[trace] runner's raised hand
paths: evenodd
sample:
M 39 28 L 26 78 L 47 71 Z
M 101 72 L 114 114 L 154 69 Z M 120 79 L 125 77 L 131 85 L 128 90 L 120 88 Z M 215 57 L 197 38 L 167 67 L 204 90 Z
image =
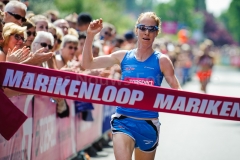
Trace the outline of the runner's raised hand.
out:
M 100 32 L 103 27 L 102 23 L 102 19 L 101 18 L 99 19 L 93 20 L 90 24 L 87 30 L 87 33 L 90 34 L 95 35 L 99 32 Z

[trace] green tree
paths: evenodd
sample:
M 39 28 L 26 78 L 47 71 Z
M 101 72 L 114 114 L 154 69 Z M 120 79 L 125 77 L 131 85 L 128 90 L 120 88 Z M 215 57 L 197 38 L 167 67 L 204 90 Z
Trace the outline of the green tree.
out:
M 29 5 L 28 10 L 34 11 L 35 14 L 41 14 L 48 10 L 52 10 L 57 9 L 53 1 L 55 0 L 29 0 L 30 7 Z
M 35 14 L 41 14 L 48 10 L 58 10 L 60 14 L 60 17 L 64 18 L 66 16 L 74 12 L 78 14 L 82 12 L 87 12 L 91 14 L 93 18 L 94 19 L 101 18 L 106 22 L 112 23 L 116 28 L 119 33 L 122 33 L 127 30 L 133 28 L 135 21 L 135 17 L 125 12 L 124 6 L 126 6 L 125 1 L 121 0 L 122 1 L 116 0 L 65 0 L 67 1 L 59 0 L 30 0 L 30 10 L 34 11 Z
M 196 11 L 206 11 L 206 4 L 205 0 L 195 0 L 194 3 L 194 7 Z
M 220 17 L 220 19 L 225 25 L 232 35 L 234 39 L 240 43 L 240 28 L 239 30 L 240 23 L 239 19 L 240 11 L 240 1 L 238 0 L 232 0 L 232 1 L 227 11 L 223 13 Z
M 135 20 L 134 17 L 128 15 L 130 14 L 125 13 L 124 10 L 123 5 L 124 7 L 124 1 L 112 0 L 89 0 L 85 1 L 85 0 L 83 2 L 83 11 L 85 12 L 89 12 L 92 16 L 94 19 L 101 18 L 104 20 L 102 21 L 108 22 L 114 25 L 119 33 L 122 33 L 127 30 L 133 27 L 134 25 Z
M 59 0 L 54 0 L 54 4 L 57 6 L 58 10 L 63 11 L 63 13 L 65 13 L 69 14 L 75 12 L 75 13 L 79 13 L 83 11 L 83 5 L 84 1 L 82 0 L 65 0 L 67 1 Z
M 155 9 L 154 9 L 158 16 L 161 17 L 162 21 L 176 21 L 179 23 L 185 24 L 186 25 L 191 28 L 194 28 L 194 23 L 193 18 L 195 10 L 194 7 L 194 1 L 190 0 L 171 0 L 170 2 L 166 3 L 161 3 L 156 6 Z

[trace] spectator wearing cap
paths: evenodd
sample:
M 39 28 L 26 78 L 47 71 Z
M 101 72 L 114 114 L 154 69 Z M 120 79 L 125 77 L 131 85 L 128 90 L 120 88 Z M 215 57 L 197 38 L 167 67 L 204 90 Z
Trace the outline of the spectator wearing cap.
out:
M 24 3 L 17 1 L 12 1 L 8 2 L 4 8 L 4 13 L 3 22 L 5 23 L 12 22 L 18 25 L 22 26 L 22 23 L 25 22 L 26 22 L 26 17 L 25 19 L 27 8 L 27 7 Z
M 92 18 L 90 14 L 88 13 L 81 13 L 78 15 L 77 22 L 77 29 L 81 32 L 86 32 L 89 25 L 92 20 Z

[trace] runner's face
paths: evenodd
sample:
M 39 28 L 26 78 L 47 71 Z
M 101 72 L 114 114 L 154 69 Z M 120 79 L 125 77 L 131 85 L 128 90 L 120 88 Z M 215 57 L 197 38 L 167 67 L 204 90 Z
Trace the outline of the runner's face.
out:
M 158 33 L 157 29 L 156 31 L 149 31 L 148 29 L 144 30 L 143 30 L 136 28 L 136 33 L 138 37 L 138 41 L 141 43 L 153 43 L 153 42 L 155 38 L 158 34 Z M 155 20 L 152 18 L 147 16 L 143 16 L 139 22 L 138 24 L 140 24 L 146 26 L 155 26 L 157 25 Z

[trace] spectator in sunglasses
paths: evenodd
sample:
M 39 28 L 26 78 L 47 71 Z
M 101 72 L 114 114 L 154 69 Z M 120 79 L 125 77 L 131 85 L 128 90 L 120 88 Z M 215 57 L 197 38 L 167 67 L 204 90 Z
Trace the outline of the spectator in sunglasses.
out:
M 57 27 L 61 28 L 63 32 L 64 35 L 67 35 L 68 33 L 69 26 L 68 22 L 64 19 L 60 19 L 56 20 L 53 24 Z
M 36 28 L 36 32 L 40 31 L 44 31 L 48 32 L 48 25 L 49 21 L 48 20 L 45 16 L 41 15 L 35 15 L 31 17 L 30 20 L 31 21 L 35 24 Z
M 37 33 L 37 35 L 34 40 L 31 47 L 32 47 L 32 51 L 34 52 L 39 49 L 42 48 L 44 48 L 43 52 L 50 52 L 52 50 L 54 42 L 54 39 L 51 33 L 43 31 L 39 31 L 39 33 Z
M 22 46 L 25 41 L 26 37 L 27 37 L 26 32 L 27 27 L 22 27 L 14 23 L 13 23 L 9 22 L 11 23 L 6 23 L 3 28 L 2 32 L 3 38 L 3 43 L 1 44 L 1 48 L 0 59 L 1 61 L 5 61 L 6 59 L 6 53 L 7 55 L 9 48 L 10 50 L 17 49 L 15 50 L 22 48 Z
M 31 47 L 31 51 L 34 53 L 38 51 L 39 50 L 41 50 L 42 53 L 51 53 L 52 47 L 53 49 L 54 39 L 51 33 L 43 31 L 39 31 L 36 36 L 33 42 L 32 43 Z M 46 68 L 49 68 L 47 61 L 46 61 L 41 64 L 38 64 Z M 50 56 L 48 60 L 51 58 Z
M 28 20 L 22 24 L 24 25 L 22 26 L 26 26 L 27 28 L 27 33 L 26 31 L 27 35 L 27 38 L 24 44 L 23 45 L 28 47 L 31 48 L 31 45 L 36 35 L 36 29 L 35 25 L 30 21 Z
M 41 63 L 46 61 L 53 56 L 51 52 L 43 53 L 44 52 L 44 48 L 41 49 L 37 51 L 32 54 L 30 53 L 30 49 L 26 47 L 27 46 L 22 47 L 24 42 L 27 37 L 26 31 L 27 27 L 22 27 L 14 23 L 6 23 L 3 28 L 3 38 L 4 40 L 1 46 L 0 51 L 0 61 L 6 61 L 6 58 L 9 53 L 11 53 L 20 52 L 20 58 L 17 62 L 26 64 L 37 65 L 41 64 Z M 26 55 L 27 55 L 27 57 L 23 59 L 21 57 Z
M 22 26 L 23 22 L 27 22 L 26 21 L 25 15 L 26 16 L 27 7 L 24 3 L 17 1 L 10 1 L 9 4 L 8 2 L 4 8 L 4 15 L 3 22 L 5 23 L 12 22 L 21 26 Z
M 77 51 L 78 42 L 78 38 L 76 36 L 70 35 L 65 35 L 63 38 L 63 39 L 60 49 L 60 54 L 58 55 L 56 55 L 56 64 L 58 69 L 60 69 L 65 66 L 69 64 L 67 63 L 70 62 L 75 57 L 76 49 Z

